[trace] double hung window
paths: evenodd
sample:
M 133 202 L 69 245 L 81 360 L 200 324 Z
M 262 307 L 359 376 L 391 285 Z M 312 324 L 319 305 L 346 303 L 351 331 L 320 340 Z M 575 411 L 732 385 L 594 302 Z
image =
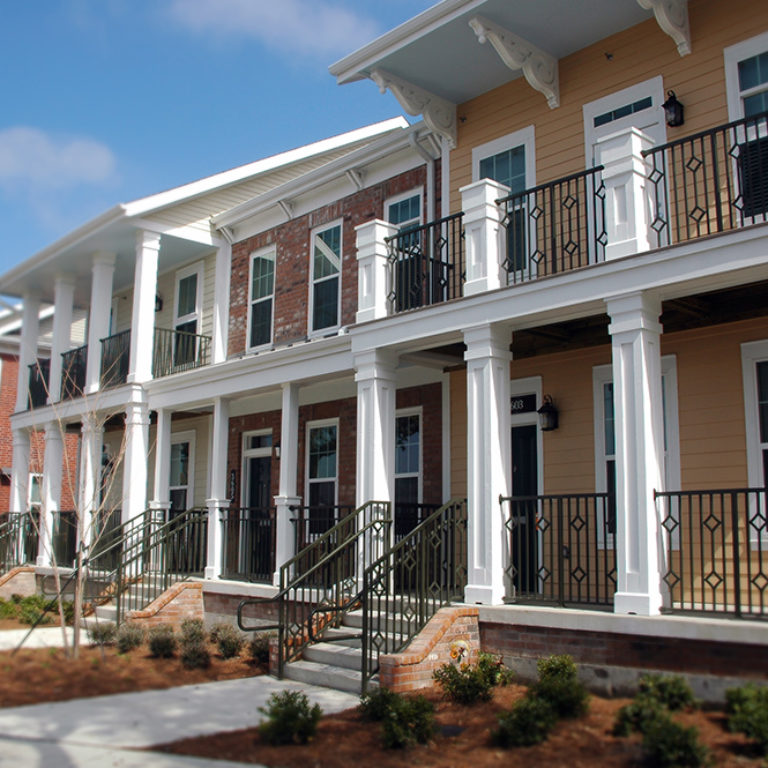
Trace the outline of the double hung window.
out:
M 200 331 L 202 283 L 202 264 L 195 264 L 177 273 L 176 282 L 174 317 L 173 367 L 189 365 L 197 360 L 197 335 Z
M 309 503 L 309 534 L 321 534 L 333 524 L 337 497 L 338 465 L 337 457 L 338 421 L 310 423 L 307 428 L 307 496 Z
M 342 228 L 340 222 L 327 227 L 313 231 L 311 239 L 310 333 L 336 329 L 340 323 L 340 295 L 342 240 Z
M 251 256 L 250 273 L 249 326 L 248 347 L 252 349 L 272 343 L 274 292 L 275 262 L 275 250 L 267 250 L 255 253 Z

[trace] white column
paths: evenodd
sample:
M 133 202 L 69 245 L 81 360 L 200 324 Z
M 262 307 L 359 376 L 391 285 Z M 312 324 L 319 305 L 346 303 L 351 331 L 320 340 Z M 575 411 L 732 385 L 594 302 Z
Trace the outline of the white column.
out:
M 85 393 L 89 394 L 98 391 L 100 384 L 102 350 L 101 339 L 106 336 L 109 324 L 113 285 L 113 276 L 115 264 L 115 255 L 111 253 L 99 253 L 93 257 L 91 292 L 89 320 L 87 364 L 86 369 Z
M 219 246 L 216 257 L 214 297 L 213 331 L 211 361 L 215 364 L 227 360 L 228 330 L 230 295 L 231 251 L 231 243 L 225 242 Z
M 660 344 L 661 325 L 658 321 L 661 311 L 660 300 L 639 292 L 606 300 L 607 310 L 611 318 L 609 329 L 612 341 L 614 409 L 616 436 L 616 510 L 617 590 L 613 606 L 616 612 L 649 615 L 659 614 L 662 604 L 661 530 L 653 494 L 654 489 L 663 490 L 663 425 Z
M 149 381 L 152 377 L 152 362 L 154 342 L 154 318 L 157 281 L 158 257 L 160 246 L 160 235 L 146 231 L 138 231 L 137 236 L 130 352 L 129 372 L 127 378 L 128 383 Z
M 398 230 L 396 226 L 380 220 L 372 220 L 356 227 L 357 240 L 358 284 L 358 308 L 355 321 L 359 323 L 386 317 L 389 313 L 389 295 L 391 291 L 391 272 L 388 256 L 388 248 L 384 238 L 395 236 Z
M 466 281 L 464 287 L 464 295 L 468 296 L 499 288 L 507 284 L 504 263 L 506 259 L 505 244 L 506 240 L 503 226 L 504 210 L 495 201 L 509 195 L 509 188 L 494 181 L 483 179 L 460 189 L 464 219 L 466 264 Z
M 147 467 L 148 449 L 149 415 L 147 403 L 130 403 L 126 406 L 125 425 L 125 444 L 123 466 L 123 491 L 122 522 L 126 522 L 144 512 L 147 506 Z
M 211 497 L 207 501 L 208 516 L 207 557 L 205 572 L 205 579 L 219 578 L 222 571 L 223 521 L 221 513 L 229 508 L 230 501 L 227 495 L 227 468 L 229 421 L 229 400 L 217 396 L 214 401 L 211 449 Z
M 26 512 L 28 507 L 29 481 L 30 441 L 30 434 L 27 430 L 17 429 L 12 431 L 13 450 L 10 507 L 9 511 L 22 513 Z
M 500 604 L 505 596 L 505 571 L 508 561 L 507 538 L 499 496 L 508 496 L 511 488 L 510 378 L 510 331 L 490 324 L 465 330 L 467 373 L 467 432 L 468 520 L 468 584 L 465 591 L 465 601 L 469 603 Z
M 279 568 L 295 554 L 295 533 L 290 519 L 294 516 L 290 508 L 301 504 L 301 498 L 297 496 L 298 450 L 299 426 L 299 385 L 295 383 L 284 383 L 282 389 L 281 432 L 280 437 L 279 493 L 274 499 L 276 510 L 276 549 L 274 583 L 279 586 Z
M 28 405 L 29 367 L 37 362 L 37 351 L 39 332 L 39 319 L 40 303 L 38 297 L 27 293 L 23 298 L 22 313 L 21 341 L 19 351 L 19 361 L 17 385 L 17 393 L 15 411 L 20 412 L 26 410 Z M 26 504 L 26 497 L 23 502 Z
M 157 417 L 156 425 L 153 497 L 149 504 L 150 509 L 166 512 L 170 509 L 170 490 L 169 486 L 170 474 L 170 460 L 172 413 L 166 409 L 157 409 L 156 413 Z
M 49 376 L 48 397 L 48 403 L 59 402 L 61 395 L 62 361 L 62 354 L 70 349 L 72 324 L 74 290 L 75 284 L 71 277 L 60 276 L 56 279 L 53 324 L 53 333 Z
M 42 490 L 42 506 L 40 519 L 39 544 L 37 565 L 46 566 L 51 564 L 51 544 L 54 521 L 60 509 L 62 478 L 63 444 L 62 428 L 58 422 L 51 422 L 45 425 L 45 445 Z M 59 564 L 57 565 L 71 565 L 71 563 Z
M 626 129 L 597 140 L 596 155 L 597 162 L 604 166 L 602 176 L 605 187 L 605 222 L 607 238 L 606 260 L 613 259 L 649 250 L 651 246 L 651 207 L 650 190 L 653 186 L 647 181 L 648 164 L 641 154 L 642 150 L 649 149 L 655 144 L 651 138 L 635 127 Z
M 90 412 L 84 415 L 81 428 L 79 515 L 82 519 L 82 524 L 81 528 L 84 540 L 90 545 L 96 543 L 96 538 L 99 532 L 93 517 L 101 512 L 99 494 L 100 490 L 101 460 L 103 440 L 103 425 L 94 413 Z

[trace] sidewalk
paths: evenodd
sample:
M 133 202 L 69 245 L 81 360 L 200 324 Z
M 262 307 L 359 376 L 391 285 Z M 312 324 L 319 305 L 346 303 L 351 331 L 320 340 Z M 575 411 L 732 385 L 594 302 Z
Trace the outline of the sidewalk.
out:
M 98 697 L 22 707 L 0 709 L 0 767 L 48 766 L 59 768 L 94 768 L 102 766 L 174 768 L 185 766 L 233 767 L 240 764 L 144 752 L 138 753 L 123 750 L 149 747 L 186 738 L 251 727 L 259 723 L 263 717 L 257 708 L 264 706 L 272 693 L 287 689 L 304 691 L 312 703 L 319 703 L 324 713 L 334 713 L 357 705 L 360 699 L 355 695 L 267 676 L 262 676 L 153 691 Z
M 30 648 L 63 647 L 64 644 L 61 627 L 37 627 L 32 632 L 30 636 L 24 641 L 23 648 Z M 11 630 L 0 630 L 0 651 L 12 650 L 18 647 L 29 632 L 29 629 L 13 629 Z M 73 631 L 71 627 L 66 628 L 68 643 L 72 642 Z

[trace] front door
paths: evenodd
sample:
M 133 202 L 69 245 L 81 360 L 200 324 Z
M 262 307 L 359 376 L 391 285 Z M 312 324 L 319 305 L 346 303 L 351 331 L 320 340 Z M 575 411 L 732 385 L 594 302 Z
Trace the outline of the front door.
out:
M 538 569 L 538 533 L 536 529 L 538 482 L 537 424 L 513 426 L 511 441 L 512 465 L 512 494 L 514 498 L 511 510 L 513 524 L 511 528 L 511 556 L 513 583 L 515 595 L 538 593 L 536 576 Z
M 244 480 L 242 498 L 243 509 L 241 515 L 238 534 L 239 538 L 238 571 L 245 574 L 248 579 L 254 581 L 271 581 L 273 569 L 272 555 L 273 549 L 273 533 L 271 511 L 271 458 L 273 449 L 271 432 L 248 433 L 244 436 L 243 455 L 243 474 Z

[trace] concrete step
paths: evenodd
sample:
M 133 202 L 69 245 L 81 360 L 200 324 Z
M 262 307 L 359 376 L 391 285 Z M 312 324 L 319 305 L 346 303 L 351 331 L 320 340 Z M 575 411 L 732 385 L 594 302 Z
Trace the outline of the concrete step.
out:
M 302 655 L 304 660 L 320 664 L 354 670 L 359 672 L 362 664 L 362 649 L 345 646 L 330 642 L 319 642 L 304 648 Z
M 284 678 L 358 694 L 361 692 L 362 677 L 360 669 L 355 670 L 347 669 L 333 665 L 318 663 L 305 660 L 299 660 L 288 663 L 284 669 Z
M 408 620 L 398 613 L 389 613 L 382 616 L 377 616 L 373 618 L 373 627 L 382 631 L 385 627 L 391 631 L 406 631 L 409 625 Z M 349 628 L 362 629 L 363 621 L 363 611 L 355 611 L 345 614 L 344 618 L 343 625 Z
M 330 642 L 335 646 L 344 646 L 354 648 L 361 648 L 363 640 L 359 637 L 347 637 L 351 634 L 359 634 L 359 628 L 347 626 L 343 626 L 339 628 L 326 628 L 322 634 L 322 640 Z

